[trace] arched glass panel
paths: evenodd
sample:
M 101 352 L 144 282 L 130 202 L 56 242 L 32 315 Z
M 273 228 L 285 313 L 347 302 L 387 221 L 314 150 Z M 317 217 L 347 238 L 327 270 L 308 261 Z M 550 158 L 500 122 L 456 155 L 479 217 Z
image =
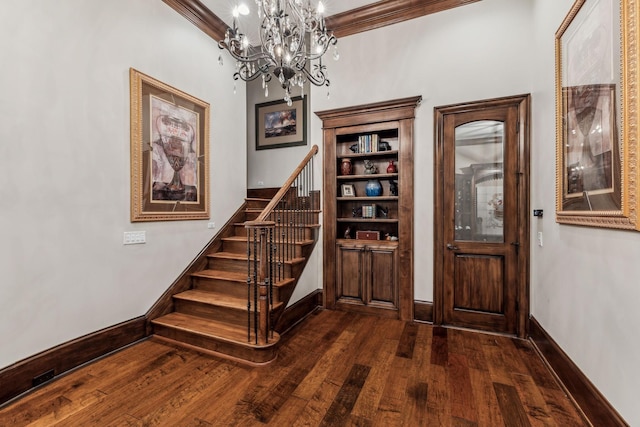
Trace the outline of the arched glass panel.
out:
M 465 241 L 504 242 L 503 226 L 504 214 L 504 206 L 503 202 L 504 186 L 503 178 L 504 170 L 504 123 L 499 121 L 485 120 L 466 123 L 455 128 L 455 192 L 455 239 Z

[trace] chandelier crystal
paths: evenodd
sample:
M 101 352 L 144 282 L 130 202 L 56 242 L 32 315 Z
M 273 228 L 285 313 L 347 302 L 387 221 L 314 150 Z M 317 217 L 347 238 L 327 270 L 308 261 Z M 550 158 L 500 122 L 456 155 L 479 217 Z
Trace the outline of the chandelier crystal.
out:
M 252 81 L 261 76 L 265 96 L 268 96 L 268 84 L 274 75 L 285 92 L 284 100 L 291 106 L 291 92 L 297 85 L 304 97 L 304 85 L 307 81 L 317 86 L 330 86 L 326 67 L 321 59 L 330 47 L 334 45 L 334 59 L 338 60 L 337 40 L 331 31 L 326 29 L 323 16 L 324 10 L 321 0 L 314 9 L 311 4 L 311 0 L 255 0 L 258 8 L 258 18 L 262 20 L 259 31 L 260 37 L 260 45 L 252 45 L 247 35 L 241 32 L 238 27 L 238 15 L 248 13 L 239 6 L 234 9 L 233 27 L 227 29 L 224 40 L 218 42 L 220 49 L 226 49 L 236 61 L 236 70 L 234 80 Z M 221 55 L 218 62 L 222 63 Z

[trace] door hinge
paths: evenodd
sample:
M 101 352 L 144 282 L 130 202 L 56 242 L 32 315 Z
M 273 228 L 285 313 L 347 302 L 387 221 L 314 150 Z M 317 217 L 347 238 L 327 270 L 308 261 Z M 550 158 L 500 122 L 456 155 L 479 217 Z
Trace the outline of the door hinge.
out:
M 516 133 L 519 133 L 520 127 L 520 121 L 518 121 L 520 120 L 516 121 Z

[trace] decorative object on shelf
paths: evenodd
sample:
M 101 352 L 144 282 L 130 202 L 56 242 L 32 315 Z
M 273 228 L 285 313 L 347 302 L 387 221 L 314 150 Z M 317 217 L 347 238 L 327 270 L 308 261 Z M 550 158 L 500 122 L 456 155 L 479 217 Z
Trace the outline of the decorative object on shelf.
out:
M 364 173 L 367 174 L 376 174 L 377 172 L 377 167 L 370 160 L 366 159 L 364 161 L 364 166 L 365 168 Z
M 130 72 L 131 150 L 131 222 L 209 219 L 209 104 L 131 68 Z
M 356 231 L 356 239 L 363 240 L 380 240 L 380 232 L 378 231 Z
M 386 170 L 388 174 L 389 173 L 397 173 L 397 167 L 394 163 L 394 160 L 390 160 Z
M 342 184 L 341 189 L 342 193 L 342 197 L 354 197 L 355 195 L 355 189 L 353 185 L 351 184 Z
M 396 236 L 394 236 L 388 233 L 386 233 L 385 236 L 385 240 L 390 241 L 397 241 L 398 239 L 398 237 Z
M 388 216 L 389 208 L 387 207 L 380 207 L 379 205 L 377 213 L 379 218 L 380 214 L 383 218 L 387 218 Z
M 378 145 L 378 151 L 391 151 L 391 145 L 386 141 L 380 141 Z
M 351 226 L 347 226 L 347 228 L 345 229 L 343 237 L 346 239 L 351 239 Z
M 359 148 L 358 143 L 353 143 L 348 149 L 354 153 L 359 153 Z
M 294 0 L 256 0 L 258 18 L 262 20 L 259 30 L 260 45 L 252 45 L 247 35 L 238 28 L 238 15 L 249 15 L 249 8 L 243 5 L 233 8 L 233 27 L 226 30 L 225 38 L 218 43 L 219 49 L 226 49 L 236 62 L 236 71 L 233 76 L 234 80 L 252 81 L 261 76 L 266 97 L 268 94 L 268 85 L 273 75 L 277 78 L 285 93 L 284 100 L 291 106 L 291 91 L 296 86 L 300 87 L 302 93 L 305 82 L 309 82 L 317 86 L 331 86 L 327 76 L 327 70 L 321 59 L 331 45 L 336 46 L 337 40 L 331 31 L 326 28 L 323 15 L 324 7 L 321 1 L 313 8 L 310 1 Z M 339 56 L 336 48 L 333 56 L 336 61 Z M 222 65 L 222 55 L 218 60 Z
M 346 158 L 343 158 L 341 162 L 341 174 L 344 175 L 351 175 L 353 171 L 352 163 L 350 159 Z
M 352 217 L 356 218 L 357 217 L 361 217 L 362 215 L 362 207 L 354 207 L 352 210 Z
M 382 192 L 382 186 L 379 180 L 375 179 L 370 179 L 367 183 L 365 187 L 365 191 L 367 196 L 370 197 L 374 197 L 381 196 Z
M 393 196 L 398 196 L 398 186 L 397 182 L 393 180 L 389 180 L 390 186 L 390 194 Z
M 307 125 L 306 121 L 307 111 L 307 100 L 301 97 L 295 97 L 290 104 L 279 100 L 255 105 L 256 150 L 260 150 L 267 149 L 307 145 L 306 132 Z

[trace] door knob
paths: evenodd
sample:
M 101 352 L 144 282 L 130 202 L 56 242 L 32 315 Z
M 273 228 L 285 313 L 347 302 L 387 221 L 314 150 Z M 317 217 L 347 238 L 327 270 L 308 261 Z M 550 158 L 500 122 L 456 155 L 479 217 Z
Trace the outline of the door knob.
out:
M 459 249 L 458 247 L 450 243 L 447 244 L 447 249 L 450 250 L 454 251 Z

